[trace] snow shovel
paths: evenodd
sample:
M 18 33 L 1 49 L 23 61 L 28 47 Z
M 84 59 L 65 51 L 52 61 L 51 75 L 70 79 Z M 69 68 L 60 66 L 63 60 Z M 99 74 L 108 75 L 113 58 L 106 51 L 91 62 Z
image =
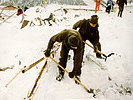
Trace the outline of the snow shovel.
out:
M 98 50 L 96 50 L 96 52 L 104 56 L 105 58 L 104 57 L 105 61 L 106 61 L 108 57 L 111 57 L 109 56 L 114 55 L 114 53 L 110 53 L 109 55 L 106 55 L 102 53 Z M 94 49 L 94 47 L 90 45 L 86 42 L 82 40 L 84 44 L 85 43 L 86 44 L 93 49 Z
M 73 79 L 79 83 L 88 93 L 93 93 L 93 97 L 97 96 L 94 94 L 94 89 L 89 88 L 91 89 L 90 90 L 86 88 L 88 87 L 84 86 L 74 75 Z M 51 57 L 49 55 L 49 58 L 53 61 L 62 69 L 68 74 L 70 73 L 57 62 Z

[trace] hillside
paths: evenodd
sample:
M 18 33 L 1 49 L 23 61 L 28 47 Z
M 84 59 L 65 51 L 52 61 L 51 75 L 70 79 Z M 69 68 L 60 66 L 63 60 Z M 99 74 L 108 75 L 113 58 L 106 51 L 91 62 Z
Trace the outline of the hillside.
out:
M 53 62 L 50 64 L 51 59 L 48 59 L 48 64 L 43 73 L 38 83 L 39 87 L 33 99 L 34 100 L 74 100 L 76 99 L 83 100 L 132 100 L 133 98 L 132 91 L 133 93 L 133 70 L 132 66 L 133 52 L 132 44 L 133 36 L 132 32 L 133 24 L 133 7 L 125 6 L 122 18 L 117 17 L 117 13 L 112 12 L 109 14 L 105 13 L 105 8 L 101 7 L 100 11 L 96 14 L 99 16 L 99 23 L 100 41 L 102 45 L 102 52 L 107 55 L 113 52 L 115 54 L 108 58 L 107 61 L 97 59 L 92 49 L 86 45 L 84 59 L 83 67 L 82 68 L 81 81 L 88 89 L 91 88 L 95 89 L 97 94 L 95 99 L 91 94 L 87 93 L 82 86 L 75 84 L 74 80 L 69 78 L 67 74 L 65 74 L 64 79 L 60 82 L 56 81 L 56 77 L 58 73 L 57 65 Z M 50 37 L 63 30 L 64 29 L 71 29 L 73 24 L 79 20 L 85 18 L 87 19 L 96 13 L 93 11 L 85 10 L 69 10 L 66 14 L 62 11 L 61 7 L 66 8 L 93 9 L 93 7 L 87 6 L 81 6 L 59 5 L 52 5 L 47 5 L 46 10 L 41 7 L 34 7 L 27 10 L 27 17 L 33 19 L 38 16 L 42 19 L 47 18 L 50 12 L 54 13 L 56 18 L 58 19 L 57 23 L 52 22 L 52 27 L 47 23 L 41 26 L 36 22 L 34 26 L 30 26 L 29 24 L 21 30 L 22 23 L 20 23 L 22 16 L 17 16 L 15 15 L 8 20 L 4 23 L 0 24 L 0 60 L 1 63 L 0 66 L 1 69 L 7 67 L 12 67 L 12 69 L 8 69 L 4 71 L 0 71 L 0 100 L 23 100 L 27 97 L 28 91 L 31 91 L 40 71 L 44 64 L 45 60 L 36 65 L 36 66 L 23 74 L 21 72 L 6 88 L 5 86 L 24 66 L 28 66 L 43 57 L 45 56 L 43 52 L 46 48 Z M 68 61 L 66 69 L 70 72 L 73 67 L 73 53 L 74 52 L 70 51 L 71 59 Z M 58 63 L 60 54 L 60 48 L 55 58 L 54 58 Z M 91 60 L 89 58 L 93 59 L 95 61 L 105 69 L 102 69 L 96 64 Z M 40 8 L 40 13 L 35 14 L 36 8 Z M 49 64 L 50 66 L 48 72 L 46 72 Z M 15 12 L 7 12 L 5 13 L 11 14 Z M 61 10 L 56 10 L 59 8 Z

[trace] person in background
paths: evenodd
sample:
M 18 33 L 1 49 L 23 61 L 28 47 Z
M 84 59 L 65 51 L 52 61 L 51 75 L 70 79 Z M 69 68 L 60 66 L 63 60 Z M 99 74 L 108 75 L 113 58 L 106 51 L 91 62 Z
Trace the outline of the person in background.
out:
M 107 3 L 106 12 L 110 13 L 111 9 L 113 11 L 114 2 L 112 0 L 108 0 Z
M 18 6 L 17 16 L 18 16 L 23 13 L 23 10 Z
M 119 7 L 118 16 L 119 18 L 119 16 L 122 17 L 122 15 L 124 8 L 124 4 L 128 5 L 127 4 L 127 0 L 117 0 L 116 3 L 117 3 Z
M 89 40 L 91 44 L 92 44 L 94 48 L 94 52 L 96 52 L 96 50 L 102 51 L 101 50 L 101 45 L 99 41 L 100 36 L 99 38 L 99 33 L 98 26 L 99 28 L 98 21 L 98 16 L 97 15 L 93 15 L 92 14 L 91 19 L 86 19 L 80 20 L 73 25 L 73 29 L 75 29 L 75 30 L 79 28 L 79 33 L 81 34 L 82 40 L 87 41 L 85 40 Z M 101 55 L 102 54 L 96 53 L 96 57 L 101 59 L 102 58 Z M 84 51 L 85 45 L 83 42 L 83 54 L 84 56 Z
M 95 14 L 98 10 L 99 11 L 100 4 L 102 0 L 95 0 L 96 4 L 95 10 Z
M 28 9 L 30 9 L 28 7 L 24 7 L 24 12 Z
M 75 76 L 80 82 L 80 78 L 82 63 L 82 54 L 83 50 L 82 43 L 82 39 L 80 33 L 78 31 L 71 29 L 66 29 L 62 31 L 57 34 L 56 34 L 50 38 L 47 48 L 45 51 L 45 53 L 44 53 L 46 57 L 49 57 L 50 56 L 51 48 L 52 48 L 54 43 L 57 42 L 62 42 L 62 48 L 61 46 L 60 56 L 59 63 L 62 67 L 66 68 L 68 56 L 69 51 L 72 50 L 74 51 L 74 59 L 73 57 L 74 62 L 74 66 L 72 72 L 69 72 L 69 77 L 72 78 Z M 59 70 L 59 74 L 56 78 L 56 80 L 61 81 L 64 76 L 64 70 L 62 70 L 58 65 Z M 77 83 L 76 80 L 75 82 Z

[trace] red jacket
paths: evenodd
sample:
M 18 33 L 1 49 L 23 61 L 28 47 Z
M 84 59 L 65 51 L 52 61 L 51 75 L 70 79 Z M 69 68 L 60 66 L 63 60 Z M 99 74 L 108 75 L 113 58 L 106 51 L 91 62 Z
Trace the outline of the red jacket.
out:
M 95 2 L 101 2 L 103 0 L 95 0 Z
M 17 17 L 18 16 L 23 13 L 22 9 L 19 8 L 17 13 Z

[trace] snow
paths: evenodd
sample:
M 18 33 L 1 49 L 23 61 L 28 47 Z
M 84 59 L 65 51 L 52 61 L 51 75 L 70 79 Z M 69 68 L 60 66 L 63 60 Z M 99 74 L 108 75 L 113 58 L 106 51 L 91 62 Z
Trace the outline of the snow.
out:
M 133 52 L 132 44 L 133 36 L 132 32 L 133 24 L 133 6 L 125 6 L 122 18 L 117 17 L 117 13 L 112 12 L 109 14 L 105 13 L 105 8 L 101 7 L 101 11 L 95 14 L 99 16 L 99 23 L 100 41 L 102 45 L 102 52 L 107 55 L 113 52 L 116 54 L 108 58 L 106 62 L 102 60 L 95 58 L 95 55 L 90 47 L 86 46 L 85 51 L 83 67 L 82 68 L 81 81 L 88 89 L 92 88 L 97 90 L 97 97 L 93 98 L 92 94 L 87 93 L 82 86 L 75 84 L 74 80 L 69 78 L 66 72 L 64 78 L 61 82 L 56 81 L 56 77 L 58 74 L 58 69 L 53 61 L 50 66 L 50 69 L 46 72 L 47 68 L 50 63 L 51 59 L 48 59 L 48 64 L 43 73 L 38 83 L 39 87 L 37 92 L 32 100 L 76 100 L 74 99 L 83 100 L 133 100 L 133 95 L 127 94 L 125 93 L 124 88 L 129 88 L 133 92 L 133 70 L 132 66 Z M 41 7 L 35 7 L 31 8 L 25 12 L 27 16 L 31 16 L 34 19 L 37 15 L 35 12 L 37 8 L 41 8 L 41 12 L 37 14 L 43 19 L 48 16 L 43 15 L 44 13 L 48 14 L 52 12 L 55 13 L 55 17 L 62 21 L 57 22 L 57 24 L 53 23 L 51 27 L 48 24 L 40 26 L 37 25 L 33 26 L 29 26 L 29 25 L 22 29 L 20 29 L 22 23 L 20 23 L 22 16 L 14 16 L 5 23 L 0 24 L 0 45 L 1 49 L 0 50 L 0 68 L 9 67 L 14 66 L 13 69 L 9 69 L 5 71 L 0 71 L 0 100 L 24 100 L 28 93 L 32 89 L 36 79 L 45 61 L 41 62 L 33 68 L 23 74 L 19 74 L 8 86 L 6 89 L 5 85 L 25 66 L 29 67 L 28 66 L 44 56 L 43 52 L 46 48 L 50 37 L 63 30 L 64 29 L 71 29 L 73 24 L 79 20 L 85 18 L 89 18 L 96 13 L 93 12 L 93 11 L 78 10 L 76 11 L 72 10 L 68 10 L 68 13 L 66 15 L 60 10 L 54 12 L 54 10 L 58 9 L 62 7 L 67 8 L 89 8 L 89 6 L 79 6 L 57 5 L 48 5 L 45 13 L 45 9 Z M 66 69 L 70 72 L 73 67 L 73 53 L 71 50 L 70 53 L 72 55 L 71 60 L 68 60 L 67 67 Z M 95 60 L 100 63 L 107 69 L 103 70 L 92 61 L 87 59 L 86 55 L 91 57 Z M 60 48 L 55 58 L 58 63 L 59 60 L 59 56 Z M 79 15 L 79 17 L 75 17 L 75 15 Z M 110 81 L 108 78 L 109 76 L 111 79 Z M 67 19 L 63 19 L 65 16 Z M 118 92 L 122 91 L 122 93 Z

